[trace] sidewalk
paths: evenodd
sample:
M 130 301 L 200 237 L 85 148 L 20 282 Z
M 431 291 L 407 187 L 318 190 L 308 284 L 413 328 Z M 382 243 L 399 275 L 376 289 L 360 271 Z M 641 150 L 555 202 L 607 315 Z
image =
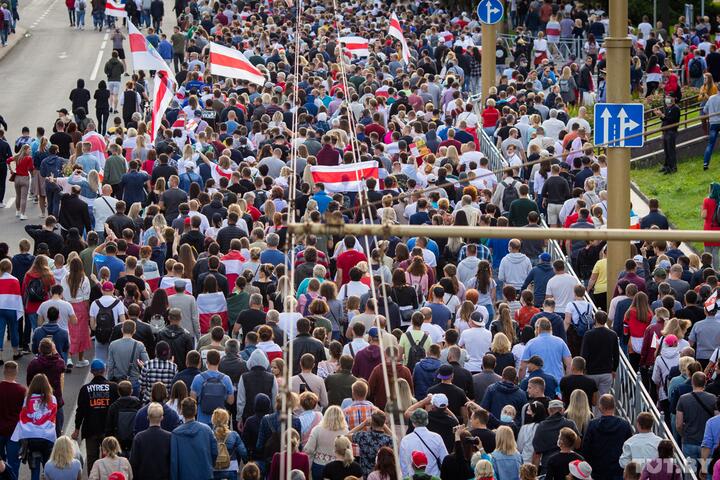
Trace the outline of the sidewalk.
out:
M 630 190 L 631 196 L 631 200 L 632 208 L 636 215 L 641 219 L 649 213 L 649 208 L 647 203 L 635 190 L 636 186 L 632 186 Z M 680 248 L 686 256 L 691 253 L 696 253 L 687 244 L 683 242 L 680 246 Z
M 17 24 L 16 29 L 16 33 L 11 35 L 8 39 L 7 45 L 4 47 L 0 47 L 0 61 L 5 56 L 21 41 L 25 38 L 28 31 L 27 29 Z

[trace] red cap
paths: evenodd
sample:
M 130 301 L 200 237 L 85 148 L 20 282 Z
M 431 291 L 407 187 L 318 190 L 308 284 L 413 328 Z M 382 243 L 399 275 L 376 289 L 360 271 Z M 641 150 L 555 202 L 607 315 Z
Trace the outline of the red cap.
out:
M 427 457 L 425 453 L 421 451 L 413 451 L 411 455 L 412 459 L 412 464 L 416 467 L 426 467 L 428 463 Z
M 190 225 L 191 223 L 191 218 L 189 216 L 184 219 L 184 225 Z
M 126 478 L 124 474 L 120 472 L 113 472 L 108 476 L 108 480 L 126 480 Z
M 102 291 L 114 291 L 114 284 L 109 281 L 105 281 L 102 285 Z

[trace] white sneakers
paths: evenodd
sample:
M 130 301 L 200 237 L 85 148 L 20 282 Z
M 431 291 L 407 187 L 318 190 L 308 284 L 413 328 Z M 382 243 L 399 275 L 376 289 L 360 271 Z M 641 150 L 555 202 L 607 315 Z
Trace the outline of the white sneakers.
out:
M 6 208 L 6 205 L 4 203 L 0 202 L 0 208 Z
M 89 361 L 84 359 L 77 362 L 73 365 L 77 368 L 83 368 L 89 366 L 90 362 Z
M 27 220 L 28 217 L 26 215 L 22 214 L 21 214 L 19 218 L 20 218 L 21 221 Z

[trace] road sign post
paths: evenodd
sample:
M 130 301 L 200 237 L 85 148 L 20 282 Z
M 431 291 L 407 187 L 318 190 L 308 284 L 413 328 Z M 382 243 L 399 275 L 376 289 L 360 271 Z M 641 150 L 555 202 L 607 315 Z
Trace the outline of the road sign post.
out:
M 496 75 L 496 66 L 495 41 L 497 34 L 497 25 L 502 19 L 504 15 L 504 8 L 501 0 L 481 0 L 477 7 L 477 14 L 481 24 L 482 47 L 481 64 L 481 80 L 482 98 L 483 104 L 488 97 L 490 88 L 495 85 Z
M 644 143 L 644 105 L 636 103 L 619 104 L 601 103 L 595 105 L 594 114 L 595 129 L 594 138 L 595 144 L 604 144 L 609 148 L 628 147 L 642 147 Z
M 627 36 L 628 14 L 628 0 L 609 0 L 610 35 L 605 39 L 604 45 L 607 52 L 607 102 L 611 104 L 622 104 L 621 108 L 606 109 L 607 129 L 604 118 L 600 117 L 601 122 L 595 124 L 595 129 L 601 127 L 607 132 L 608 138 L 618 139 L 629 136 L 628 131 L 635 132 L 642 131 L 643 117 L 631 112 L 627 107 L 630 102 L 630 53 L 631 41 Z M 608 149 L 608 228 L 619 228 L 624 229 L 629 227 L 631 202 L 630 195 L 630 146 L 638 136 L 621 142 Z M 619 273 L 624 270 L 624 263 L 630 256 L 630 244 L 626 241 L 610 241 L 608 245 L 607 269 L 608 291 L 608 299 L 612 296 Z M 614 124 L 620 133 L 611 136 L 610 130 Z M 629 119 L 641 126 L 630 129 Z M 643 108 L 642 104 L 637 104 L 637 108 Z M 595 107 L 600 109 L 602 104 Z

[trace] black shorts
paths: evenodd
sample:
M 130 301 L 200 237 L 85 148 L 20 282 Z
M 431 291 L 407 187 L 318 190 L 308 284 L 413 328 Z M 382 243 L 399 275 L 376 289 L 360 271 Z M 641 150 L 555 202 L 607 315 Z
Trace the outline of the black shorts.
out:
M 123 60 L 127 57 L 125 57 L 125 53 L 123 48 L 115 49 L 118 53 L 118 55 L 119 59 Z

